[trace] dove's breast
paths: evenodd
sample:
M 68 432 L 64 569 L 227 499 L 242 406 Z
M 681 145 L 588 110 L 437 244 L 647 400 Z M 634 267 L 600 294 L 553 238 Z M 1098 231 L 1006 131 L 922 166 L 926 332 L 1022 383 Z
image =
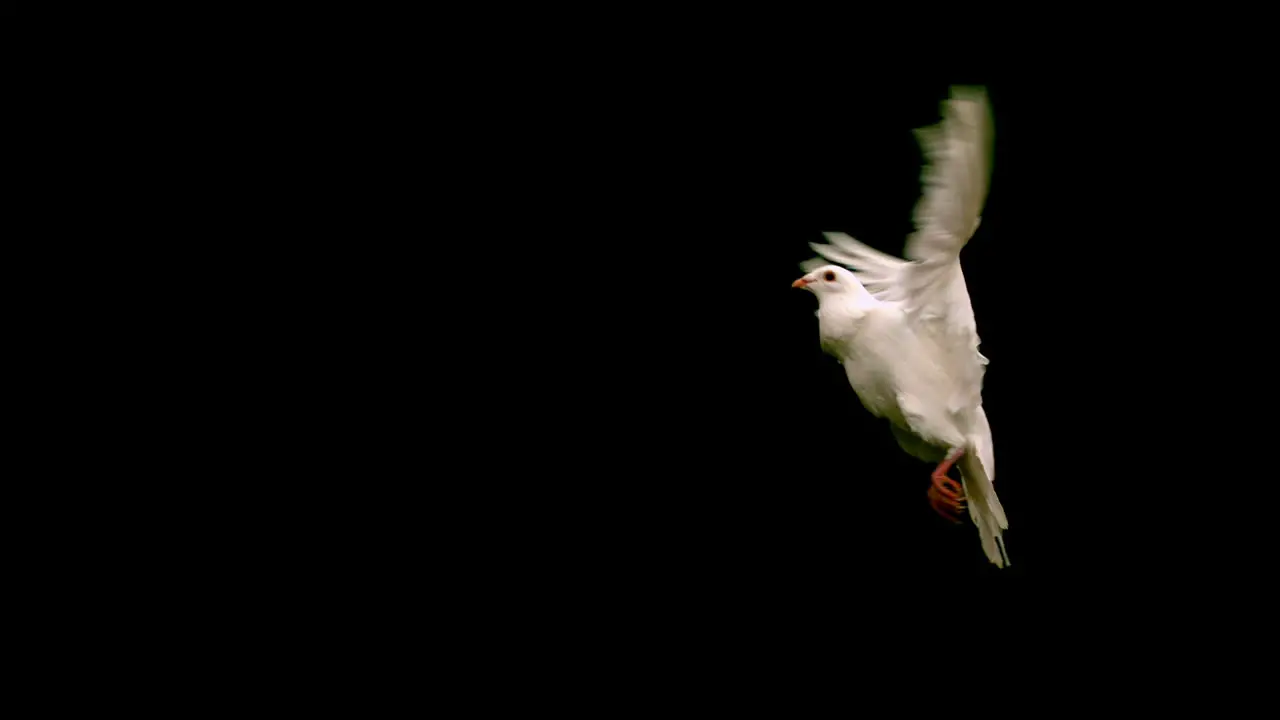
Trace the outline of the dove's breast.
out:
M 895 315 L 885 310 L 872 309 L 853 320 L 834 314 L 828 317 L 820 317 L 820 333 L 823 349 L 840 359 L 850 384 L 866 409 L 875 416 L 889 419 L 896 424 L 904 424 L 904 419 L 897 400 L 898 392 L 895 363 L 900 362 L 902 349 L 901 325 Z
M 898 425 L 905 423 L 897 401 L 897 395 L 892 380 L 892 375 L 886 367 L 870 358 L 860 358 L 856 360 L 845 360 L 843 364 L 848 380 L 864 407 L 874 416 L 885 418 Z
M 840 340 L 841 358 L 849 381 L 865 408 L 875 416 L 887 419 L 894 425 L 917 435 L 927 444 L 939 447 L 956 447 L 965 439 L 957 426 L 957 416 L 948 406 L 948 400 L 955 395 L 955 381 L 938 361 L 930 345 L 913 331 L 903 315 L 890 305 L 867 312 L 856 332 Z

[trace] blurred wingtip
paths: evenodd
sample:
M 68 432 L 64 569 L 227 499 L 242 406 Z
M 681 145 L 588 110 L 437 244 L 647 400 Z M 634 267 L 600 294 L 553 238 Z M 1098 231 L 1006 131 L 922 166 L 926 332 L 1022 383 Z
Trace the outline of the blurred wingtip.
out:
M 812 272 L 825 265 L 828 264 L 822 257 L 815 257 L 799 263 L 799 267 L 806 273 Z M 815 243 L 810 243 L 811 248 L 818 252 L 817 247 Z

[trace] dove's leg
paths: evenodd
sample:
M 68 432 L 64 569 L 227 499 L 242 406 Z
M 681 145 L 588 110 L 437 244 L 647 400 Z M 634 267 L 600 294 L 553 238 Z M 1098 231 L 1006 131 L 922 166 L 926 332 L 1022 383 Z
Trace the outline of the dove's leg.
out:
M 960 518 L 966 509 L 965 503 L 966 499 L 962 486 L 947 476 L 947 473 L 955 462 L 964 452 L 963 448 L 955 448 L 949 452 L 945 458 L 932 473 L 931 484 L 928 494 L 930 504 L 933 509 L 945 518 L 957 524 L 961 522 Z

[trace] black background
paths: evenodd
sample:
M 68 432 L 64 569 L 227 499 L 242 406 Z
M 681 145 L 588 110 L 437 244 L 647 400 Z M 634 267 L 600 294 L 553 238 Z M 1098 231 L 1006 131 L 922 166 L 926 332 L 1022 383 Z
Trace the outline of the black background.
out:
M 673 630 L 684 643 L 715 627 L 721 650 L 800 636 L 867 658 L 858 640 L 886 636 L 917 657 L 978 642 L 1039 641 L 1097 609 L 1119 624 L 1149 622 L 1176 643 L 1190 617 L 1218 631 L 1270 576 L 1271 487 L 1268 309 L 1253 299 L 1273 287 L 1261 255 L 1270 233 L 1269 198 L 1237 191 L 1255 164 L 1269 168 L 1268 92 L 1231 86 L 1223 75 L 1177 71 L 1140 52 L 1137 66 L 1113 66 L 1084 44 L 1067 50 L 1053 67 L 1005 54 L 989 73 L 954 70 L 981 36 L 946 49 L 931 78 L 905 71 L 915 47 L 871 48 L 871 30 L 784 47 L 719 28 L 681 44 L 645 32 L 624 47 L 605 31 L 563 43 L 522 27 L 523 45 L 486 37 L 459 49 L 419 37 L 391 43 L 377 30 L 364 43 L 333 32 L 309 36 L 319 51 L 288 48 L 277 75 L 252 62 L 221 104 L 184 67 L 173 82 L 199 98 L 181 116 L 212 117 L 213 129 L 179 127 L 170 159 L 203 172 L 226 147 L 243 153 L 204 189 L 151 175 L 188 205 L 144 199 L 139 218 L 162 205 L 164 242 L 203 231 L 211 259 L 262 277 L 277 297 L 247 300 L 236 273 L 221 273 L 209 294 L 233 345 L 186 316 L 214 367 L 180 379 L 215 395 L 250 375 L 199 462 L 213 476 L 193 505 L 223 503 L 239 513 L 202 536 L 227 574 L 245 583 L 234 599 L 260 615 L 273 586 L 290 585 L 279 624 L 302 621 L 309 643 L 331 644 L 334 632 L 400 638 L 406 627 L 461 629 L 487 663 L 499 642 L 539 633 L 543 642 L 524 645 L 536 669 L 572 630 L 610 650 L 629 647 L 618 633 Z M 911 129 L 933 123 L 950 82 L 986 84 L 995 112 L 995 172 L 981 227 L 961 256 L 989 366 L 983 395 L 995 438 L 996 486 L 1008 514 L 1010 569 L 988 565 L 971 526 L 951 527 L 930 513 L 925 496 L 930 468 L 900 452 L 884 424 L 863 411 L 835 362 L 818 351 L 813 297 L 789 287 L 822 231 L 844 231 L 884 251 L 899 252 L 919 193 L 920 156 Z M 222 302 L 247 304 L 245 324 L 225 321 Z M 180 547 L 169 568 L 206 570 Z M 189 518 L 166 507 L 153 513 L 182 526 Z M 172 110 L 166 88 L 142 92 Z M 902 674 L 910 680 L 931 669 L 913 661 Z M 218 68 L 234 45 L 206 54 Z M 903 639 L 914 627 L 940 644 Z M 156 276 L 187 279 L 172 263 Z

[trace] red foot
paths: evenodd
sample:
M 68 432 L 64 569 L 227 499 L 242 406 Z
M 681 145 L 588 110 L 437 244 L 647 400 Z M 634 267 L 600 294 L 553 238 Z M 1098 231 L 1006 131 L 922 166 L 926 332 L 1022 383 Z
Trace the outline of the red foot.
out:
M 966 500 L 962 485 L 947 477 L 947 473 L 956 460 L 963 454 L 963 449 L 954 449 L 937 467 L 931 476 L 932 483 L 928 493 L 930 505 L 939 515 L 956 524 L 961 524 L 961 518 L 967 511 Z

